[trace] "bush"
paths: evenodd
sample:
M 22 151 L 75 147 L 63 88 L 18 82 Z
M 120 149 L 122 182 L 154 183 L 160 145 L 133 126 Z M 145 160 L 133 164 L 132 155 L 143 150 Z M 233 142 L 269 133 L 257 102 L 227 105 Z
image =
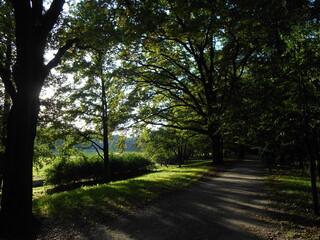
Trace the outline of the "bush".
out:
M 110 165 L 111 173 L 114 174 L 126 172 L 135 172 L 141 170 L 147 169 L 149 170 L 153 168 L 154 167 L 154 163 L 150 160 L 145 157 L 144 154 L 138 153 L 124 153 L 120 154 L 114 154 L 110 155 Z
M 63 158 L 60 159 L 50 167 L 46 169 L 45 176 L 46 184 L 60 185 L 64 185 L 73 183 L 78 182 L 84 180 L 89 180 L 100 181 L 103 177 L 103 162 L 98 155 L 88 156 L 84 154 L 77 157 L 67 159 Z M 110 155 L 110 165 L 111 179 L 122 178 L 144 172 L 149 171 L 154 167 L 154 163 L 150 160 L 146 158 L 143 154 L 139 153 L 125 153 L 121 154 L 114 154 Z

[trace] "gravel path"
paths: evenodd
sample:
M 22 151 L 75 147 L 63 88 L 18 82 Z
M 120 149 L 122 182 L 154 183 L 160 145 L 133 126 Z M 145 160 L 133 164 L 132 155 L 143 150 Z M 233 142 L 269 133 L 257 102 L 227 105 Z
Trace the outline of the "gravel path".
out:
M 209 177 L 195 184 L 132 214 L 126 217 L 123 217 L 114 222 L 107 224 L 97 224 L 82 236 L 77 236 L 73 239 L 87 239 L 100 240 L 104 239 L 117 240 L 137 239 L 150 240 L 190 240 L 196 239 L 203 240 L 207 239 L 214 240 L 229 240 L 267 239 L 267 235 L 273 230 L 263 221 L 263 216 L 267 202 L 263 193 L 264 184 L 262 167 L 260 162 L 256 160 L 245 160 L 238 163 L 232 168 L 222 173 L 218 176 Z

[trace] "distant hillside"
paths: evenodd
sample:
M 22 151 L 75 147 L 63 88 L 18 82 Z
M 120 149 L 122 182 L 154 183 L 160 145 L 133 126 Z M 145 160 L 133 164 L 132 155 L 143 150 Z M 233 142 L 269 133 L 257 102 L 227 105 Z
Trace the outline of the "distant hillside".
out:
M 125 151 L 132 152 L 136 152 L 137 150 L 134 146 L 135 138 L 129 138 L 125 141 L 125 145 L 128 146 L 123 150 Z M 115 146 L 118 140 L 119 135 L 114 135 L 112 141 L 109 141 L 109 149 L 114 152 L 118 151 Z M 94 147 L 86 147 L 81 144 L 77 144 L 76 147 L 80 149 L 82 148 L 87 150 L 90 151 L 92 150 L 93 151 L 95 150 Z M 102 142 L 98 141 L 95 141 L 95 143 L 102 147 Z M 60 145 L 64 142 L 60 141 L 58 141 L 60 142 L 56 144 L 59 145 Z

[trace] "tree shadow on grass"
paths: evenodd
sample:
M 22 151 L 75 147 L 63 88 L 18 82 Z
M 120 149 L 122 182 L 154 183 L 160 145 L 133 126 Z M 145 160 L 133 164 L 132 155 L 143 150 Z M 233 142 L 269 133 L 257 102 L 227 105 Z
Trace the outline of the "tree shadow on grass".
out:
M 92 233 L 95 237 L 94 239 L 117 239 L 118 236 L 122 239 L 230 239 L 245 240 L 252 239 L 261 240 L 266 238 L 259 236 L 259 232 L 249 231 L 250 228 L 261 227 L 267 228 L 267 223 L 261 218 L 256 219 L 256 215 L 264 212 L 264 201 L 265 196 L 261 193 L 263 184 L 263 178 L 257 179 L 250 177 L 254 170 L 248 170 L 246 174 L 238 177 L 230 175 L 222 178 L 218 178 L 214 181 L 206 181 L 181 190 L 178 194 L 173 194 L 148 208 L 147 211 L 143 210 L 137 212 L 123 219 L 119 222 L 111 223 L 106 231 L 105 222 L 97 223 L 97 227 L 93 227 L 93 232 L 82 235 L 88 238 Z M 139 185 L 143 185 L 143 182 L 138 182 Z M 153 187 L 157 187 L 155 182 Z
M 98 184 L 104 184 L 103 180 L 83 180 L 83 181 L 62 185 L 56 186 L 52 188 L 47 190 L 46 193 L 49 195 L 61 192 L 68 191 L 87 186 L 94 186 Z M 129 172 L 121 173 L 117 173 L 113 174 L 111 178 L 111 182 L 125 180 L 141 176 L 154 172 L 156 172 L 152 170 L 142 170 L 144 171 Z
M 143 234 L 149 237 L 145 239 L 194 239 L 252 239 L 265 239 L 256 232 L 247 232 L 247 228 L 242 226 L 250 226 L 261 225 L 267 227 L 270 222 L 266 216 L 271 216 L 275 219 L 292 224 L 305 223 L 308 227 L 311 223 L 303 216 L 293 216 L 291 212 L 282 212 L 275 209 L 266 208 L 266 197 L 263 191 L 264 179 L 254 177 L 260 171 L 255 164 L 249 162 L 251 168 L 237 168 L 243 174 L 236 176 L 229 174 L 229 169 L 225 169 L 226 174 L 223 179 L 217 178 L 216 182 L 209 178 L 199 184 L 178 190 L 171 194 L 171 180 L 163 178 L 160 185 L 158 181 L 135 179 L 117 183 L 117 187 L 110 185 L 103 185 L 93 188 L 87 187 L 72 191 L 70 195 L 59 194 L 53 202 L 49 203 L 50 211 L 64 214 L 64 219 L 58 218 L 61 222 L 47 231 L 57 232 L 62 231 L 59 236 L 63 238 L 80 239 L 117 239 L 113 234 L 122 234 L 123 237 L 140 239 Z M 151 205 L 151 209 L 128 215 L 132 210 L 139 206 L 145 206 L 147 202 L 159 196 L 163 196 L 168 193 L 166 198 Z M 190 176 L 176 177 L 175 181 L 183 183 L 191 180 Z M 255 214 L 263 216 L 257 219 Z M 152 196 L 146 199 L 145 195 Z M 70 210 L 70 218 L 67 217 Z M 122 219 L 120 223 L 116 219 Z M 179 229 L 175 232 L 171 229 Z M 229 216 L 224 217 L 225 213 Z
M 287 167 L 281 167 L 278 169 L 273 169 L 273 174 L 280 177 L 280 179 L 272 177 L 267 180 L 268 189 L 267 190 L 271 201 L 270 206 L 270 216 L 282 225 L 292 229 L 293 226 L 310 227 L 314 227 L 318 228 L 320 225 L 320 217 L 314 215 L 312 207 L 312 196 L 310 182 L 307 175 L 302 171 L 297 169 L 293 170 Z

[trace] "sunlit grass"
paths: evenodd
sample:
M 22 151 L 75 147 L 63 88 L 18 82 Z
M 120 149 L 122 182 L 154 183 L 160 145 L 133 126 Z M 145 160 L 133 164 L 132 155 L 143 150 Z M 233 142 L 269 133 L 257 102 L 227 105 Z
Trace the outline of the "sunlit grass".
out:
M 84 214 L 90 213 L 91 214 L 99 213 L 100 216 L 103 213 L 113 216 L 127 212 L 141 205 L 143 205 L 177 188 L 184 187 L 196 181 L 203 176 L 205 171 L 212 169 L 206 161 L 199 164 L 184 165 L 181 169 L 175 166 L 165 167 L 161 167 L 149 174 L 126 180 L 91 186 L 86 186 L 73 190 L 54 194 L 40 197 L 34 200 L 34 211 L 37 216 L 44 217 L 53 217 L 58 216 L 73 217 L 77 217 L 79 213 Z

